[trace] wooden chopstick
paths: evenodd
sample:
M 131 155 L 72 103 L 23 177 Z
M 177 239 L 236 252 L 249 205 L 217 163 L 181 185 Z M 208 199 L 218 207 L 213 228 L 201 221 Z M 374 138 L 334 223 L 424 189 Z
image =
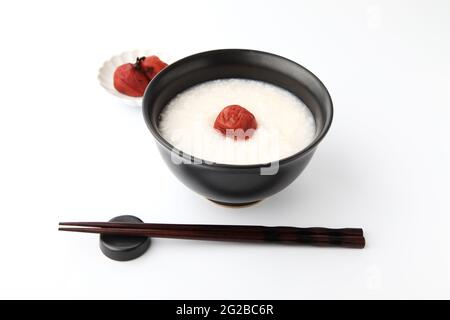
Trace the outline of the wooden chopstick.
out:
M 259 232 L 276 231 L 281 233 L 288 232 L 299 232 L 305 235 L 316 235 L 345 236 L 363 236 L 363 230 L 360 228 L 345 228 L 335 229 L 319 227 L 314 227 L 304 228 L 280 226 L 276 227 L 272 227 L 248 225 L 216 225 L 182 224 L 170 224 L 148 223 L 133 223 L 111 222 L 62 222 L 58 225 L 67 226 L 92 227 L 122 228 L 139 229 L 150 229 L 173 230 L 216 230 L 235 231 L 239 230 L 245 232 Z
M 59 230 L 64 231 L 135 236 L 140 236 L 160 238 L 167 238 L 201 240 L 229 241 L 248 242 L 269 242 L 312 245 L 319 246 L 334 246 L 354 248 L 362 248 L 366 245 L 362 229 L 355 229 L 349 228 L 339 229 L 317 228 L 276 227 L 254 226 L 207 225 L 190 225 L 166 224 L 103 222 L 62 222 L 59 226 L 81 226 L 81 228 L 67 227 L 60 227 Z

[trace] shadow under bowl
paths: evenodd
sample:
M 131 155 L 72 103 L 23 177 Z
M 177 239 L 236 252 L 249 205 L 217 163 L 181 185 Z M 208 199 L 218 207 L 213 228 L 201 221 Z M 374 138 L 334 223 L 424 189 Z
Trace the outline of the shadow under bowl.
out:
M 150 83 L 144 95 L 143 104 L 143 113 L 147 125 L 156 140 L 160 152 L 165 162 L 178 179 L 191 189 L 209 199 L 222 204 L 236 206 L 248 204 L 262 200 L 282 190 L 295 180 L 309 163 L 319 143 L 326 134 L 332 122 L 333 112 L 332 102 L 328 91 L 319 79 L 304 67 L 288 59 L 269 53 L 259 51 L 242 49 L 225 49 L 199 53 L 184 58 L 170 65 L 158 74 Z M 207 81 L 228 78 L 242 78 L 267 82 L 287 90 L 301 99 L 311 111 L 315 119 L 316 131 L 313 141 L 304 149 L 293 155 L 271 164 L 233 165 L 205 162 L 183 152 L 179 152 L 167 141 L 163 138 L 158 127 L 161 111 L 177 94 L 193 86 Z

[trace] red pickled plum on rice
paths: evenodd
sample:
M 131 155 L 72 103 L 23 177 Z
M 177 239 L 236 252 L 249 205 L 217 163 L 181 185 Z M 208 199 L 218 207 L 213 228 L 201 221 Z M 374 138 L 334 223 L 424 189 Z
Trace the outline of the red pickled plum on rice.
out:
M 214 124 L 214 128 L 219 131 L 224 135 L 234 137 L 234 139 L 247 139 L 251 137 L 254 131 L 257 127 L 257 123 L 254 115 L 249 111 L 243 107 L 239 105 L 229 105 L 222 110 L 217 117 Z

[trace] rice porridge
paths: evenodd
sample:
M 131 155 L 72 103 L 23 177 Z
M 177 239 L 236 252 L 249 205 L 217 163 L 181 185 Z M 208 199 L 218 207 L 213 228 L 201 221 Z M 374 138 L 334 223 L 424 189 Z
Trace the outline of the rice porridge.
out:
M 205 82 L 183 91 L 170 101 L 162 112 L 159 127 L 162 136 L 177 149 L 197 158 L 217 163 L 237 165 L 260 164 L 276 161 L 292 155 L 307 147 L 312 141 L 315 135 L 315 123 L 312 113 L 301 100 L 288 91 L 276 86 L 264 82 L 244 79 L 222 79 Z M 236 140 L 225 135 L 215 129 L 215 122 L 222 110 L 229 105 L 239 105 L 256 119 L 257 126 L 250 138 L 243 140 Z

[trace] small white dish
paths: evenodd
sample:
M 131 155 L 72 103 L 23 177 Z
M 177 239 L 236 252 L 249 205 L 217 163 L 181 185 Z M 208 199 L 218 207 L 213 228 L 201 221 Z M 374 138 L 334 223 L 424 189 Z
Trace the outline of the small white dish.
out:
M 101 86 L 110 93 L 115 96 L 121 99 L 125 103 L 130 105 L 141 106 L 142 104 L 142 97 L 133 97 L 125 95 L 117 91 L 114 86 L 113 80 L 113 76 L 116 68 L 123 64 L 128 63 L 134 63 L 138 57 L 154 55 L 158 56 L 160 59 L 168 64 L 169 64 L 175 61 L 168 55 L 155 50 L 133 50 L 135 51 L 124 52 L 118 55 L 114 56 L 108 60 L 104 62 L 103 66 L 99 69 L 98 78 Z

